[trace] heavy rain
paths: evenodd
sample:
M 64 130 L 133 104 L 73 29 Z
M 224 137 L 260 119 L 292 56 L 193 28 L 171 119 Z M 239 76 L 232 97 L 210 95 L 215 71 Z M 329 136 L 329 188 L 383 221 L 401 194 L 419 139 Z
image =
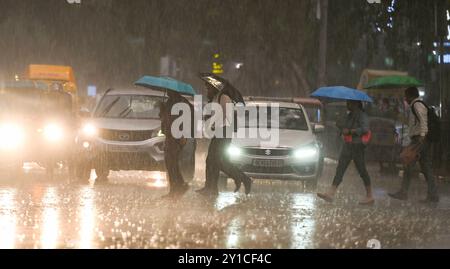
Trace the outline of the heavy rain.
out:
M 450 248 L 450 0 L 282 0 L 44 0 L 0 0 L 0 249 L 388 249 Z

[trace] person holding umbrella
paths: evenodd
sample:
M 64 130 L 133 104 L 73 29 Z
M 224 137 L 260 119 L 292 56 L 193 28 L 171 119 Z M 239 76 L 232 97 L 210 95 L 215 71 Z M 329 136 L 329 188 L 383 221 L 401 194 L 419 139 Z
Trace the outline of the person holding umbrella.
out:
M 191 86 L 169 78 L 162 78 L 145 76 L 134 84 L 154 89 L 167 91 L 168 99 L 160 105 L 161 131 L 165 136 L 164 155 L 165 163 L 168 175 L 169 187 L 169 193 L 163 197 L 166 198 L 176 198 L 181 196 L 190 188 L 184 180 L 180 169 L 179 158 L 181 152 L 186 143 L 186 138 L 175 138 L 171 131 L 172 124 L 177 117 L 171 114 L 172 108 L 176 105 L 182 103 L 186 104 L 189 106 L 192 116 L 194 111 L 194 106 L 181 94 L 191 95 L 195 95 L 195 92 Z M 192 126 L 183 126 L 183 128 L 191 128 L 192 131 Z
M 221 138 L 213 137 L 208 148 L 208 153 L 206 161 L 206 178 L 205 185 L 202 189 L 198 190 L 199 193 L 205 195 L 218 195 L 218 181 L 221 171 L 234 180 L 236 185 L 235 193 L 239 190 L 242 183 L 244 184 L 246 194 L 249 194 L 251 190 L 252 181 L 248 176 L 233 165 L 227 157 L 225 153 L 231 142 L 231 138 Z M 242 96 L 231 84 L 222 78 L 211 74 L 200 74 L 200 78 L 205 81 L 209 101 L 219 103 L 223 111 L 226 112 L 226 104 L 234 102 L 235 103 L 244 103 Z M 229 124 L 230 120 L 226 118 L 226 113 L 223 113 L 225 125 L 221 126 L 215 126 L 216 130 L 218 128 L 223 129 L 224 133 Z
M 345 142 L 340 155 L 336 173 L 332 185 L 327 193 L 317 193 L 318 197 L 328 202 L 333 202 L 335 194 L 343 180 L 343 176 L 352 160 L 355 164 L 357 169 L 364 183 L 366 191 L 366 198 L 359 205 L 373 205 L 374 201 L 371 183 L 371 179 L 367 171 L 365 160 L 365 146 L 370 138 L 369 121 L 367 114 L 364 112 L 362 102 L 365 101 L 371 102 L 371 98 L 364 93 L 359 91 L 343 87 L 327 87 L 318 90 L 311 96 L 318 97 L 345 100 L 347 100 L 347 107 L 349 113 L 341 124 L 337 125 L 344 137 Z

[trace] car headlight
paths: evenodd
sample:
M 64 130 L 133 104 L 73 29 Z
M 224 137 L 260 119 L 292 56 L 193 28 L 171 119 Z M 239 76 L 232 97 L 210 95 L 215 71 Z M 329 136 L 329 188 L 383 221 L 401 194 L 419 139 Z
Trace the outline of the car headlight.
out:
M 311 160 L 315 160 L 319 155 L 319 149 L 317 145 L 313 144 L 314 145 L 309 145 L 301 148 L 294 151 L 294 157 L 299 160 L 306 161 Z
M 24 131 L 19 127 L 13 124 L 4 124 L 0 126 L 0 148 L 3 149 L 14 149 L 21 145 L 23 143 L 24 137 Z
M 227 150 L 228 155 L 231 157 L 239 157 L 242 153 L 242 152 L 241 148 L 238 147 L 234 145 L 230 145 Z
M 63 137 L 64 133 L 63 129 L 59 126 L 55 124 L 50 124 L 46 126 L 45 127 L 43 130 L 44 137 L 49 141 L 53 142 L 60 141 Z
M 92 137 L 97 135 L 98 131 L 98 130 L 95 125 L 91 124 L 85 124 L 82 128 L 82 132 L 85 136 Z

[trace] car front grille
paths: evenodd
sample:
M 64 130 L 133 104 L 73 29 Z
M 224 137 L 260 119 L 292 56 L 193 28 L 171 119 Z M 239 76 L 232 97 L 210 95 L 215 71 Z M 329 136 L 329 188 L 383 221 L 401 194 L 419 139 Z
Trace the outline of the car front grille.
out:
M 108 152 L 101 156 L 108 164 L 110 170 L 143 170 L 162 169 L 161 165 L 164 165 L 155 161 L 149 154 L 142 152 Z
M 104 129 L 100 129 L 99 134 L 100 138 L 110 141 L 134 142 L 143 141 L 151 139 L 153 131 L 146 131 L 148 130 L 140 131 L 132 131 L 118 130 Z
M 260 167 L 252 165 L 245 165 L 241 167 L 242 172 L 252 173 L 280 175 L 281 174 L 295 174 L 303 176 L 312 176 L 315 174 L 316 170 L 316 165 L 312 164 L 313 165 L 296 165 L 292 166 L 274 167 Z
M 279 167 L 272 167 L 274 168 L 266 167 L 259 167 L 251 165 L 246 165 L 242 167 L 242 171 L 245 172 L 251 173 L 270 174 L 290 174 L 294 173 L 293 169 L 289 166 Z
M 272 149 L 252 148 L 243 148 L 243 153 L 248 155 L 259 156 L 273 156 L 277 157 L 284 156 L 288 156 L 292 154 L 292 149 L 282 148 L 276 149 Z

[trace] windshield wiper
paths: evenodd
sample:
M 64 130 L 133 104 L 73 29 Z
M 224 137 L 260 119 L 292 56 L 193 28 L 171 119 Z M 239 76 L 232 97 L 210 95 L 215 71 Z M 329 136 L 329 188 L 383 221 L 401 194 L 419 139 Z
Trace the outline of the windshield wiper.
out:
M 118 114 L 119 118 L 125 118 L 132 112 L 131 105 L 132 107 L 133 98 L 134 97 L 131 97 L 128 105 L 123 111 Z
M 128 107 L 120 113 L 119 114 L 119 118 L 126 118 L 133 110 L 132 111 L 131 107 Z
M 110 103 L 112 104 L 110 104 L 101 112 L 100 117 L 104 117 L 108 112 L 109 114 L 109 112 L 120 99 L 122 97 L 118 97 L 112 102 Z

